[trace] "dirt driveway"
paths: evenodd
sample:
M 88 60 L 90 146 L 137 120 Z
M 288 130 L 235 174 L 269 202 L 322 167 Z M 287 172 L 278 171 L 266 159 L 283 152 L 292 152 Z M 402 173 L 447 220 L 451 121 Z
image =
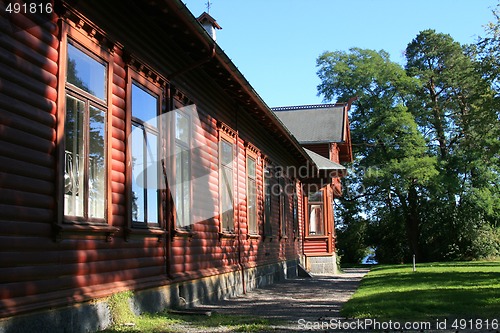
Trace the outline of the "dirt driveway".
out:
M 202 306 L 219 314 L 224 314 L 252 316 L 267 319 L 273 328 L 270 332 L 300 332 L 309 331 L 306 325 L 311 325 L 317 322 L 323 322 L 340 318 L 339 312 L 341 307 L 352 295 L 357 288 L 363 276 L 367 273 L 369 269 L 345 269 L 343 274 L 332 276 L 316 276 L 312 278 L 301 278 L 288 280 L 259 289 L 254 290 L 238 297 L 222 301 L 214 305 Z M 183 332 L 196 333 L 197 329 L 184 327 Z M 202 332 L 226 332 L 215 327 L 213 330 Z

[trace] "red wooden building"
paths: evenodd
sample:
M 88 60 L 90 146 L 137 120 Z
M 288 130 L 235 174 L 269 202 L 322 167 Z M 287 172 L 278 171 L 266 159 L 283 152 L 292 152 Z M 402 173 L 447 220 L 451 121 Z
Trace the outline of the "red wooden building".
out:
M 346 174 L 346 169 L 340 163 L 347 163 L 352 162 L 352 154 L 348 113 L 351 106 L 351 101 L 347 103 L 296 106 L 272 108 L 273 110 L 286 127 L 291 131 L 309 155 L 319 170 L 325 169 L 337 176 L 320 183 L 316 182 L 317 191 L 313 191 L 312 187 L 305 193 L 304 208 L 303 253 L 303 262 L 306 269 L 312 273 L 321 274 L 337 273 L 337 261 L 335 243 L 334 199 L 342 195 L 340 178 Z
M 318 192 L 318 186 L 334 183 L 339 171 L 338 165 L 325 163 L 326 159 L 306 150 L 260 98 L 237 68 L 180 0 L 142 1 L 125 0 L 120 2 L 67 0 L 36 7 L 36 13 L 8 12 L 10 2 L 0 1 L 0 316 L 0 332 L 86 331 L 96 330 L 111 324 L 107 297 L 123 291 L 132 291 L 131 302 L 134 312 L 155 311 L 179 304 L 180 300 L 193 304 L 236 294 L 297 274 L 297 267 L 304 253 L 308 254 L 311 230 L 304 208 L 311 205 L 308 194 Z M 334 246 L 330 236 L 326 246 L 332 253 Z M 340 143 L 331 149 L 340 149 L 340 157 L 345 149 Z M 339 187 L 328 185 L 327 194 Z

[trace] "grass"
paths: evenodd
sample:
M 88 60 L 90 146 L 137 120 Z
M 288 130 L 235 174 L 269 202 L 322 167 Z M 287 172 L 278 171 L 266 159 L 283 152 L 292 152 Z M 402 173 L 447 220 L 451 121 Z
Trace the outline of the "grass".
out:
M 479 261 L 477 262 L 461 262 L 418 264 L 417 271 L 413 273 L 411 265 L 384 266 L 375 266 L 364 278 L 359 288 L 351 299 L 343 307 L 340 314 L 347 318 L 371 318 L 385 320 L 415 320 L 457 318 L 496 318 L 500 312 L 500 261 Z
M 220 327 L 224 327 L 230 332 L 260 332 L 272 329 L 268 320 L 248 316 L 222 315 L 216 313 L 211 316 L 189 315 L 181 315 L 171 314 L 167 312 L 153 314 L 144 314 L 135 318 L 133 322 L 134 326 L 122 323 L 100 332 L 107 333 L 115 333 L 119 332 L 134 333 L 170 333 L 177 332 L 184 327 L 188 326 L 207 331 L 211 328 Z

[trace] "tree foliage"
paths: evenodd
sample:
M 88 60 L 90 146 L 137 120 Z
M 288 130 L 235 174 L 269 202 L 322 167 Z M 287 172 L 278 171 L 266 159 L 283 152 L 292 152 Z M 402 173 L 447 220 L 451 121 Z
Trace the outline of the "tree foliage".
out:
M 499 60 L 492 55 L 499 47 L 500 37 L 483 40 L 481 46 L 462 46 L 447 35 L 431 30 L 421 31 L 407 46 L 405 67 L 392 62 L 386 52 L 354 48 L 347 51 L 324 52 L 317 60 L 318 74 L 321 80 L 318 91 L 325 101 L 344 100 L 357 96 L 350 114 L 353 146 L 355 155 L 354 174 L 345 185 L 347 192 L 340 202 L 343 222 L 342 235 L 349 235 L 349 220 L 345 213 L 363 216 L 369 226 L 363 229 L 365 241 L 357 240 L 360 246 L 376 246 L 377 260 L 384 262 L 402 262 L 416 255 L 418 260 L 469 259 L 498 254 L 498 230 L 500 219 L 500 193 L 499 146 L 500 130 L 498 98 L 491 64 Z M 359 219 L 351 219 L 353 234 L 359 235 L 360 225 Z M 491 63 L 485 67 L 485 58 Z M 487 44 L 496 43 L 496 48 Z

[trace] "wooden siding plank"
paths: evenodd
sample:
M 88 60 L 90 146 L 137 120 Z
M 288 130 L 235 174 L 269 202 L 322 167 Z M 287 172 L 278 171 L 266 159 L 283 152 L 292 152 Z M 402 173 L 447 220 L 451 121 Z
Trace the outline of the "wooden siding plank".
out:
M 30 149 L 36 150 L 43 153 L 50 157 L 50 155 L 55 151 L 55 145 L 54 141 L 46 140 L 35 135 L 30 134 L 24 131 L 18 130 L 9 126 L 0 123 L 0 139 L 4 141 L 11 141 L 16 143 L 16 145 L 20 145 Z
M 41 222 L 44 221 L 49 222 L 54 219 L 54 212 L 49 209 L 35 208 L 26 206 L 16 205 L 3 204 L 0 202 L 1 219 L 15 219 L 23 221 L 28 221 L 36 219 Z
M 7 173 L 3 172 L 0 172 L 0 184 L 2 184 L 2 189 L 19 189 L 21 188 L 20 184 L 22 184 L 22 189 L 28 192 L 49 195 L 54 195 L 55 189 L 53 182 L 45 181 L 30 177 L 26 177 Z M 4 145 L 0 141 L 0 148 Z M 2 152 L 0 149 L 0 153 Z
M 0 96 L 0 108 L 4 111 L 10 111 L 10 112 L 34 121 L 40 124 L 49 128 L 55 128 L 56 121 L 55 114 L 55 109 L 47 111 L 48 110 L 43 110 L 18 99 L 12 98 L 3 93 Z
M 7 80 L 0 80 L 0 89 L 2 90 L 3 94 L 8 95 L 16 99 L 24 102 L 37 108 L 50 113 L 55 113 L 56 105 L 54 101 L 58 96 L 47 96 L 51 98 L 49 98 L 40 95 L 33 92 L 26 88 L 15 83 L 10 82 Z
M 0 124 L 20 130 L 26 133 L 27 136 L 36 137 L 52 142 L 55 142 L 56 134 L 54 128 L 47 126 L 45 126 L 39 122 L 36 121 L 5 110 L 0 115 Z M 20 138 L 10 138 L 14 142 Z
M 26 192 L 22 191 L 3 188 L 0 192 L 0 203 L 9 205 L 31 207 L 36 207 L 40 208 L 53 209 L 55 208 L 55 202 L 53 196 L 49 196 L 40 194 Z
M 140 258 L 135 258 L 117 259 L 110 261 L 105 261 L 78 263 L 60 263 L 45 265 L 43 270 L 38 270 L 36 280 L 51 279 L 56 271 L 59 276 L 105 275 L 122 270 L 125 268 L 130 270 L 135 269 L 140 269 L 154 267 L 161 267 L 163 260 L 161 257 L 144 257 Z M 7 283 L 26 282 L 33 281 L 33 270 L 36 270 L 37 266 L 5 268 L 1 270 L 4 275 L 2 282 Z
M 45 167 L 40 165 L 36 163 L 32 163 L 21 161 L 11 158 L 0 156 L 0 172 L 11 173 L 17 175 L 36 178 L 37 179 L 49 181 L 53 181 L 55 176 L 55 172 L 53 168 Z
M 57 77 L 55 74 L 48 71 L 18 56 L 14 56 L 4 48 L 0 47 L 0 60 L 7 66 L 25 75 L 28 75 L 32 78 L 53 88 L 57 88 Z
M 21 72 L 10 66 L 0 66 L 0 77 L 11 82 L 23 87 L 38 95 L 45 96 L 54 101 L 57 97 L 57 92 L 56 88 L 47 84 L 47 82 L 44 82 L 37 79 L 37 73 L 43 73 L 40 70 L 36 71 L 30 75 Z
M 55 291 L 72 289 L 77 291 L 81 288 L 110 283 L 138 279 L 160 275 L 163 273 L 161 267 L 153 266 L 119 270 L 107 273 L 75 275 L 60 276 L 56 278 L 52 278 L 40 280 L 24 282 L 17 282 L 5 283 L 0 290 L 0 299 L 10 299 L 25 296 L 41 294 Z
M 10 23 L 8 18 L 0 16 L 0 30 L 6 34 L 5 39 L 12 39 L 29 48 L 26 49 L 28 54 L 34 51 L 46 58 L 54 62 L 58 62 L 58 53 L 57 49 L 58 43 L 54 36 L 49 33 L 41 32 L 45 29 L 40 29 L 40 34 L 35 33 L 38 28 L 42 28 L 35 24 L 28 30 L 19 29 L 13 36 L 10 32 Z M 20 16 L 22 15 L 14 15 L 13 17 Z
M 57 75 L 58 71 L 58 67 L 57 63 L 58 59 L 57 51 L 53 48 L 47 47 L 53 50 L 51 57 L 47 57 L 47 54 L 42 50 L 38 53 L 38 43 L 24 43 L 24 40 L 14 39 L 10 34 L 10 29 L 4 18 L 0 17 L 0 32 L 2 32 L 2 38 L 0 38 L 0 47 L 9 52 L 15 57 L 19 57 L 52 74 Z

